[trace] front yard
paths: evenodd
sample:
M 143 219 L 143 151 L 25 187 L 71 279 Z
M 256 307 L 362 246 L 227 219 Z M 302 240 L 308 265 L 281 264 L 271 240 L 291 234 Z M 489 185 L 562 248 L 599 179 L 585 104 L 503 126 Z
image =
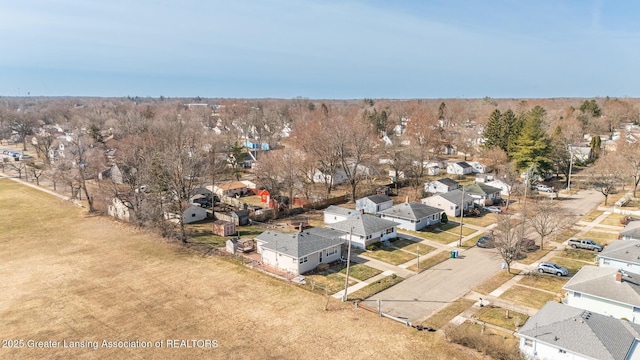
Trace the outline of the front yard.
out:
M 502 299 L 513 302 L 517 304 L 533 308 L 540 309 L 547 301 L 551 301 L 555 299 L 559 299 L 560 297 L 546 292 L 525 287 L 516 285 L 515 285 L 503 293 L 500 297 Z
M 305 275 L 306 285 L 305 285 L 308 289 L 318 293 L 325 294 L 325 290 L 329 296 L 339 291 L 344 289 L 345 285 L 346 278 L 342 275 L 337 273 L 332 273 L 327 275 L 318 274 L 310 275 Z M 350 280 L 348 285 L 352 285 L 356 284 L 356 281 Z
M 569 272 L 569 276 L 573 276 L 583 267 L 590 264 L 586 262 L 574 259 L 563 257 L 557 256 L 550 259 L 550 261 L 559 265 L 566 268 Z
M 473 290 L 479 293 L 487 295 L 498 288 L 509 280 L 510 280 L 521 272 L 516 269 L 512 269 L 510 273 L 505 270 L 499 272 L 491 278 L 487 280 L 475 288 Z
M 524 276 L 518 283 L 518 284 L 537 288 L 553 292 L 561 295 L 562 291 L 562 287 L 568 282 L 568 277 L 560 277 L 548 274 L 541 274 L 534 272 Z
M 350 266 L 349 276 L 359 280 L 363 281 L 375 276 L 379 275 L 383 271 L 368 266 L 363 264 L 356 264 Z M 339 272 L 346 275 L 346 267 Z
M 450 251 L 443 251 L 424 259 L 420 259 L 419 268 L 417 262 L 413 264 L 406 269 L 413 271 L 419 273 L 432 267 L 450 258 Z
M 441 309 L 431 316 L 422 322 L 420 325 L 427 327 L 431 327 L 437 329 L 441 328 L 451 321 L 451 320 L 464 311 L 469 308 L 474 304 L 474 301 L 469 299 L 461 298 L 453 302 L 452 302 L 445 307 Z
M 384 247 L 378 250 L 368 251 L 361 254 L 364 256 L 385 262 L 396 266 L 407 262 L 411 260 L 416 258 L 417 256 L 408 252 L 390 247 Z
M 348 300 L 363 300 L 368 298 L 404 280 L 405 279 L 394 274 L 391 275 L 386 277 L 368 285 L 367 286 L 352 293 L 348 295 Z
M 513 331 L 518 327 L 522 326 L 529 318 L 527 315 L 523 314 L 498 307 L 482 307 L 476 314 L 478 320 L 490 324 Z

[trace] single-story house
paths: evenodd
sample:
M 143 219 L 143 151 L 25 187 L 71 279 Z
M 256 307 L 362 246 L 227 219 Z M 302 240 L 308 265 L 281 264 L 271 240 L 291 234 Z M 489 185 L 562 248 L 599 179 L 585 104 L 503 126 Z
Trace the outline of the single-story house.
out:
M 437 208 L 417 202 L 411 202 L 409 203 L 401 203 L 383 211 L 378 212 L 378 215 L 383 219 L 392 221 L 398 223 L 398 227 L 403 229 L 416 231 L 430 225 L 440 223 L 442 210 L 444 209 Z
M 341 232 L 331 232 L 326 229 L 319 231 L 309 229 L 304 231 L 291 234 L 287 234 L 271 231 L 265 231 L 256 237 L 257 251 L 260 255 L 263 263 L 297 275 L 305 273 L 314 269 L 319 265 L 325 263 L 330 263 L 341 259 L 341 250 L 344 239 L 340 238 Z
M 501 193 L 501 189 L 482 183 L 477 183 L 475 184 L 465 185 L 464 188 L 465 193 L 469 195 L 475 199 L 474 202 L 480 206 L 484 206 L 488 204 L 492 204 L 501 198 L 500 193 Z
M 230 236 L 236 234 L 236 231 L 235 224 L 231 222 L 222 220 L 217 220 L 213 222 L 213 233 L 214 235 L 223 236 Z
M 633 323 L 640 324 L 640 275 L 624 273 L 615 268 L 606 268 L 594 266 L 585 266 L 572 277 L 563 288 L 567 293 L 563 301 L 568 305 L 607 316 L 611 316 L 620 319 L 624 318 Z
M 473 173 L 473 168 L 469 163 L 462 161 L 463 162 L 449 163 L 447 166 L 447 174 L 464 175 Z
M 482 173 L 476 173 L 475 178 L 475 182 L 478 183 L 486 183 L 490 181 L 494 180 L 494 175 Z
M 343 169 L 339 168 L 332 173 L 318 169 L 315 170 L 312 177 L 314 182 L 324 184 L 339 185 L 344 183 L 347 181 L 347 177 L 346 173 Z
M 360 211 L 345 208 L 333 205 L 331 205 L 324 210 L 324 224 L 330 224 L 346 220 L 348 217 L 360 215 Z
M 183 224 L 187 224 L 203 220 L 207 218 L 207 212 L 205 208 L 198 206 L 192 205 L 183 211 Z
M 480 173 L 483 174 L 489 172 L 489 167 L 481 163 L 476 161 L 468 162 L 468 164 L 472 166 L 472 172 L 476 173 Z
M 486 181 L 485 184 L 500 189 L 500 195 L 503 196 L 509 196 L 512 190 L 512 186 L 508 184 L 501 180 L 495 179 L 497 180 Z
M 517 334 L 520 338 L 519 348 L 526 359 L 582 359 L 586 360 L 601 359 L 623 360 L 640 358 L 639 340 L 640 336 L 640 326 L 625 321 L 602 315 L 585 310 L 550 301 L 524 324 Z
M 247 186 L 243 183 L 239 181 L 234 181 L 232 182 L 214 185 L 213 192 L 221 196 L 232 197 L 242 196 L 246 194 L 249 190 Z
M 615 240 L 608 244 L 601 253 L 598 254 L 598 263 L 600 267 L 614 268 L 626 272 L 640 275 L 640 240 Z
M 625 240 L 640 240 L 640 221 L 630 221 L 619 234 L 620 239 Z
M 583 163 L 588 161 L 593 158 L 593 150 L 588 143 L 582 143 L 570 146 L 569 151 L 575 162 L 581 162 Z
M 352 246 L 364 249 L 371 244 L 388 240 L 397 237 L 397 223 L 389 220 L 382 219 L 372 215 L 363 214 L 349 217 L 345 220 L 329 224 L 328 227 L 332 229 L 337 230 L 343 233 L 343 241 L 348 242 L 350 237 Z
M 460 187 L 459 183 L 449 178 L 441 178 L 443 179 L 436 180 L 426 183 L 425 182 L 425 187 L 424 191 L 430 193 L 445 193 L 459 188 Z
M 474 208 L 474 198 L 464 193 L 464 201 L 462 191 L 458 189 L 445 193 L 437 194 L 421 199 L 421 202 L 426 205 L 441 209 L 450 217 L 459 217 L 461 212 L 461 205 L 463 207 L 465 214 L 471 209 Z
M 385 210 L 393 206 L 393 200 L 389 196 L 382 194 L 378 195 L 373 195 L 362 198 L 356 200 L 356 211 L 363 211 L 364 213 L 375 214 L 380 211 Z
M 130 221 L 130 209 L 118 198 L 113 197 L 112 202 L 113 203 L 108 206 L 108 215 L 121 220 L 126 221 Z

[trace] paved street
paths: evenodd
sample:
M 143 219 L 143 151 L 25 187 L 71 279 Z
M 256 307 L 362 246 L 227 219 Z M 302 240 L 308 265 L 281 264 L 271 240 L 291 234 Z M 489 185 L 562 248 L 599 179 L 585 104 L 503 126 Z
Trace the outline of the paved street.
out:
M 460 253 L 460 257 L 455 259 L 449 259 L 419 274 L 412 276 L 399 284 L 374 296 L 370 300 L 381 300 L 381 306 L 382 312 L 406 319 L 411 322 L 420 321 L 447 304 L 466 294 L 474 287 L 492 276 L 500 270 L 501 259 L 496 250 L 492 249 L 481 249 L 475 247 Z M 377 306 L 375 301 L 368 301 L 364 304 L 373 307 Z

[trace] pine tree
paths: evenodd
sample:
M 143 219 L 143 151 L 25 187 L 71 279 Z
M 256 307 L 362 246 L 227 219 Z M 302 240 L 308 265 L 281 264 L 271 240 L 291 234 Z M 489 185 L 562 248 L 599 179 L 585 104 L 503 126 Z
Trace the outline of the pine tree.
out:
M 521 170 L 533 166 L 538 172 L 550 170 L 552 164 L 550 146 L 550 141 L 542 127 L 542 119 L 529 111 L 524 117 L 524 121 L 522 129 L 519 135 L 513 144 L 511 156 L 518 170 Z

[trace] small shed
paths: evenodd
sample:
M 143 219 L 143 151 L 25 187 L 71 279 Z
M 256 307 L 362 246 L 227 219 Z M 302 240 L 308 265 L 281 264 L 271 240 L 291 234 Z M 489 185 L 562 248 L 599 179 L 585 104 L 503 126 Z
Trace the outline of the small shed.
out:
M 248 225 L 249 221 L 249 211 L 247 210 L 235 210 L 237 211 L 232 211 L 230 214 L 233 219 L 234 217 L 235 223 L 236 225 L 241 226 Z
M 216 220 L 213 224 L 213 233 L 214 235 L 223 236 L 230 236 L 236 234 L 236 230 L 235 225 L 234 223 L 222 220 Z
M 226 251 L 232 254 L 236 254 L 237 252 L 241 252 L 245 253 L 250 252 L 255 250 L 255 242 L 253 239 L 245 238 L 239 238 L 235 237 L 226 241 Z
M 196 206 L 192 205 L 184 211 L 183 216 L 183 224 L 187 224 L 195 222 L 206 219 L 207 215 L 206 209 L 203 208 L 199 206 Z

